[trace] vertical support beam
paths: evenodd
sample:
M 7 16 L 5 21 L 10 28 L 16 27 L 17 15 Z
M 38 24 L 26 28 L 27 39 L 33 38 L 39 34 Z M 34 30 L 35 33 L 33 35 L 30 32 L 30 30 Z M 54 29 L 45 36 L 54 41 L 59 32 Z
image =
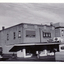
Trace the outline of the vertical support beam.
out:
M 23 49 L 24 59 L 26 56 L 26 49 Z
M 45 55 L 47 55 L 47 50 L 45 48 L 44 53 L 45 51 Z
M 40 44 L 41 42 L 41 28 L 39 28 L 40 40 Z

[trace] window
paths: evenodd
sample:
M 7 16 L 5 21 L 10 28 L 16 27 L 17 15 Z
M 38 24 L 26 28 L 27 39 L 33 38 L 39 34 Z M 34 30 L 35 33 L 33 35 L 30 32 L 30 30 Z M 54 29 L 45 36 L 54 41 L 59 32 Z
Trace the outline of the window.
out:
M 13 39 L 16 39 L 16 34 L 17 33 L 13 32 Z
M 7 40 L 9 40 L 9 34 L 7 34 Z
M 64 31 L 64 30 L 60 30 L 63 31 Z
M 21 38 L 21 31 L 19 31 L 18 34 L 18 38 Z
M 43 32 L 43 37 L 46 38 L 51 38 L 51 33 L 47 32 Z
M 35 31 L 32 31 L 26 30 L 26 37 L 35 37 L 36 36 Z
M 64 46 L 60 48 L 62 49 L 63 50 L 64 50 Z
M 64 36 L 64 30 L 61 30 L 62 36 Z

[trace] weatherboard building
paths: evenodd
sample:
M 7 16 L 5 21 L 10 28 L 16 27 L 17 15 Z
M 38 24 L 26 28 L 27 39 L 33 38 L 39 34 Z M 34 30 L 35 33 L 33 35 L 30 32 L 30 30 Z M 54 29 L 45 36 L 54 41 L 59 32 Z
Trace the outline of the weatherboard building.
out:
M 0 53 L 1 51 L 3 55 L 8 54 L 13 55 L 11 54 L 16 54 L 18 58 L 19 57 L 23 57 L 26 58 L 27 57 L 36 56 L 38 53 L 40 57 L 41 56 L 54 55 L 55 52 L 58 52 L 62 50 L 61 47 L 63 45 L 64 31 L 64 26 L 63 28 L 64 25 L 60 24 L 62 23 L 57 23 L 53 25 L 54 24 L 46 25 L 42 25 L 34 24 L 23 23 L 7 28 L 2 27 L 2 30 L 0 32 Z

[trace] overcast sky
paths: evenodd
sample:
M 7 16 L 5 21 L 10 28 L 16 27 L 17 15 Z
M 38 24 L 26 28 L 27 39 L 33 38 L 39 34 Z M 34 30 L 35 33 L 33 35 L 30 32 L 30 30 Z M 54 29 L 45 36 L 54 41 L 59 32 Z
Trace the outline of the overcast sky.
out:
M 5 26 L 6 28 L 20 23 L 31 23 L 35 24 L 33 23 L 38 24 L 49 24 L 51 22 L 55 23 L 60 22 L 64 22 L 64 4 L 60 3 L 62 4 L 57 3 L 55 4 L 50 3 L 52 4 L 48 3 L 44 4 L 45 3 L 28 3 L 30 4 L 26 3 L 11 3 L 13 4 L 9 3 L 0 3 L 0 30 L 2 26 Z

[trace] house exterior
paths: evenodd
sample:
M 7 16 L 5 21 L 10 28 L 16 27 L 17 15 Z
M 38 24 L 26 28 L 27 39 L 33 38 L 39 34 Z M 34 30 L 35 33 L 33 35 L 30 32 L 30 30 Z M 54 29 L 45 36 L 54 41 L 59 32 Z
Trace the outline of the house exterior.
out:
M 55 37 L 59 37 L 64 38 L 64 23 L 58 23 L 54 24 L 55 26 Z
M 23 23 L 16 25 L 5 29 L 4 27 L 0 32 L 0 44 L 2 48 L 2 53 L 5 54 L 14 54 L 12 53 L 17 54 L 18 57 L 27 57 L 28 54 L 30 53 L 32 55 L 28 56 L 28 57 L 32 57 L 30 56 L 37 54 L 39 52 L 42 54 L 43 54 L 43 51 L 46 51 L 44 52 L 46 56 L 47 54 L 47 52 L 54 52 L 54 49 L 56 49 L 56 51 L 59 51 L 59 45 L 60 43 L 59 42 L 55 42 L 53 41 L 54 37 L 64 37 L 64 36 L 60 35 L 61 33 L 60 34 L 61 30 L 63 30 L 63 28 L 61 29 L 59 28 L 58 30 L 56 26 L 50 25 L 42 25 L 34 24 Z M 44 55 L 40 55 L 42 56 Z
M 59 46 L 59 51 L 64 51 L 64 23 L 56 23 L 55 25 L 54 23 L 55 29 L 55 37 L 59 39 L 60 41 L 61 39 L 61 44 Z

